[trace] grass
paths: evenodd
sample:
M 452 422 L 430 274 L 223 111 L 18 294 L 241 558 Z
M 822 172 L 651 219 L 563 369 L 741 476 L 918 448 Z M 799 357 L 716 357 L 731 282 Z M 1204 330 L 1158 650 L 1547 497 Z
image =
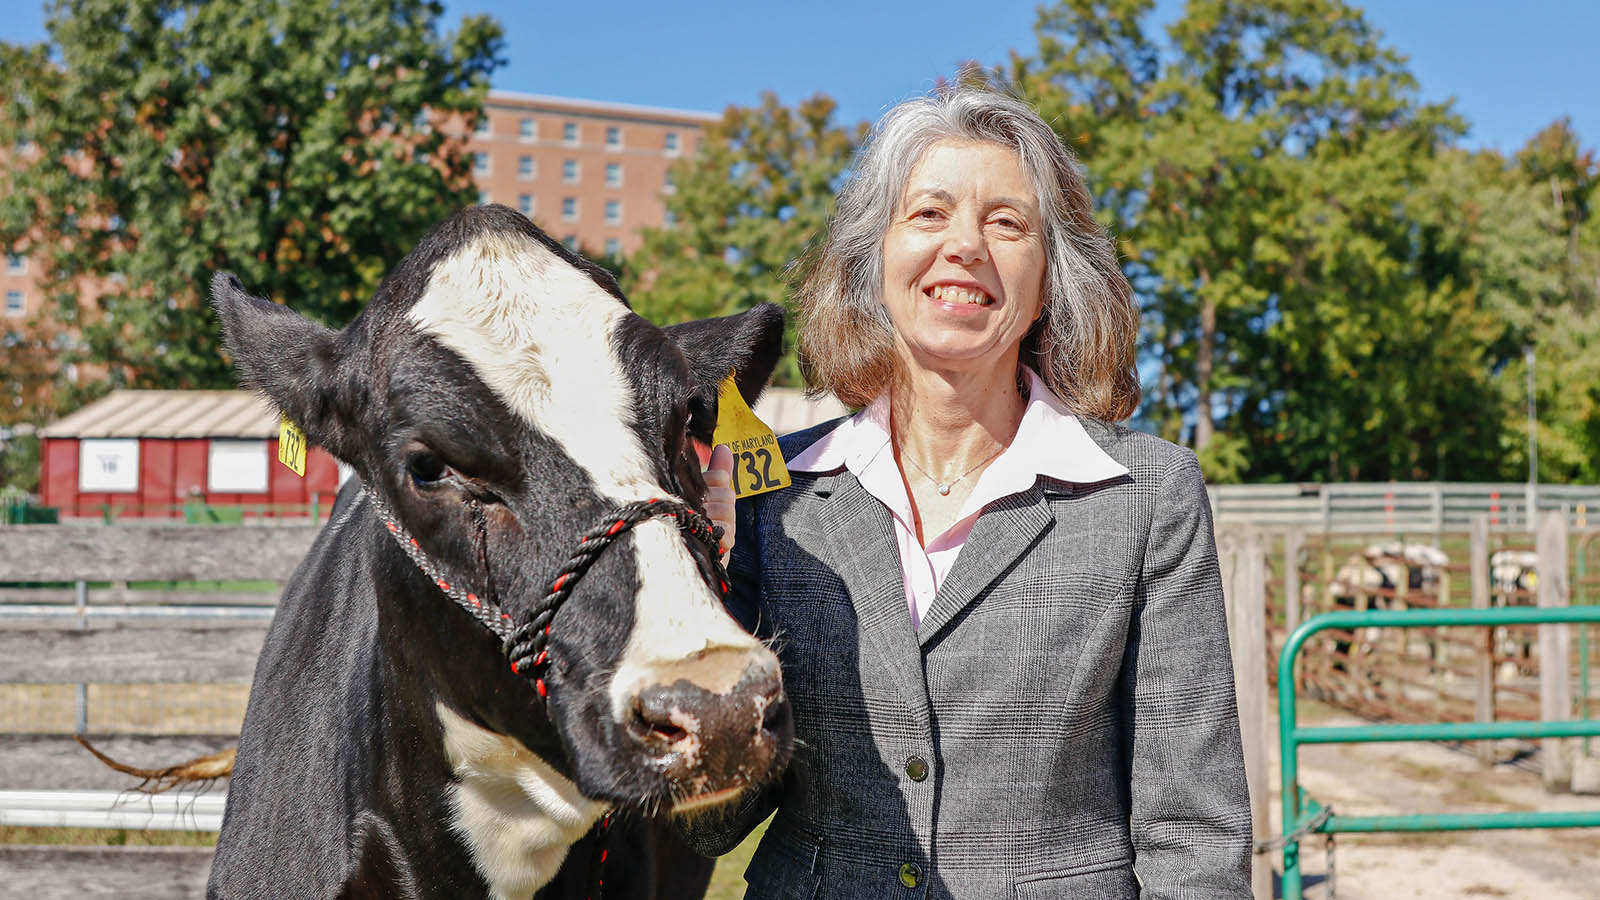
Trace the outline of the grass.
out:
M 710 885 L 705 896 L 705 900 L 740 900 L 745 896 L 746 886 L 743 875 L 758 844 L 767 827 L 769 820 L 760 825 L 735 849 L 719 859 Z
M 249 690 L 249 684 L 162 684 L 92 684 L 88 686 L 88 730 L 92 733 L 171 735 L 237 733 L 241 727 Z M 75 731 L 76 686 L 65 684 L 0 684 L 0 733 L 69 734 Z
M 103 846 L 172 846 L 207 847 L 215 845 L 217 836 L 214 832 L 200 831 L 131 830 L 17 826 L 0 826 L 0 845 Z

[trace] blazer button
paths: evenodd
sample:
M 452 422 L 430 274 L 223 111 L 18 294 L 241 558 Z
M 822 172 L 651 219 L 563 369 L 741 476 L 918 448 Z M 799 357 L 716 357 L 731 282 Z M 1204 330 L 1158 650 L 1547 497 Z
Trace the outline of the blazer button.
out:
M 905 772 L 914 782 L 923 782 L 928 776 L 928 762 L 919 755 L 911 755 L 905 763 Z
M 922 871 L 917 864 L 910 862 L 906 862 L 900 867 L 898 875 L 900 881 L 906 888 L 914 888 L 918 886 L 922 879 Z

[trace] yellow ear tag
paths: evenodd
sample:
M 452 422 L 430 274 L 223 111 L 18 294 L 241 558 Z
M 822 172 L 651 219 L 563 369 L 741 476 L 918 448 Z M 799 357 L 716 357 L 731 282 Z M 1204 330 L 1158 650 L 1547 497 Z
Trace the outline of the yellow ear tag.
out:
M 791 479 L 774 434 L 752 411 L 739 392 L 734 378 L 731 374 L 720 386 L 718 418 L 712 444 L 728 444 L 734 455 L 733 487 L 737 497 L 748 497 L 790 486 Z
M 305 433 L 285 415 L 280 414 L 280 429 L 278 449 L 278 461 L 291 469 L 300 477 L 304 477 L 307 454 L 307 439 Z

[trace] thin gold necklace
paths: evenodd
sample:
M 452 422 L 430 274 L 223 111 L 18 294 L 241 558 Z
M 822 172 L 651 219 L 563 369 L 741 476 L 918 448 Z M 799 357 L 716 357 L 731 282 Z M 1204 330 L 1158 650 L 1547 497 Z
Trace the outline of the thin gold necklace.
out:
M 942 482 L 931 475 L 924 469 L 907 453 L 902 450 L 901 458 L 908 462 L 927 480 L 936 486 L 938 493 L 942 496 L 948 496 L 953 486 L 976 470 L 994 459 L 1004 451 L 1005 446 L 1003 445 L 993 453 L 966 471 L 947 482 Z

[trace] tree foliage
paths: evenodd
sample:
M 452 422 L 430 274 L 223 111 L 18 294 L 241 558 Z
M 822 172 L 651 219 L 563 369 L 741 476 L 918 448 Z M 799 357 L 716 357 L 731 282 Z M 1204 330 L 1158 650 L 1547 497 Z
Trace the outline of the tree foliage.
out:
M 672 227 L 646 230 L 642 247 L 629 261 L 625 287 L 637 310 L 662 324 L 738 312 L 763 302 L 784 303 L 791 266 L 821 232 L 830 214 L 840 178 L 865 134 L 865 123 L 849 128 L 833 124 L 835 101 L 820 94 L 789 108 L 768 92 L 757 107 L 731 106 L 703 137 L 699 154 L 679 162 L 673 169 L 674 192 L 666 197 L 666 206 L 677 221 Z M 796 385 L 802 383 L 791 348 L 775 376 L 778 383 Z
M 1519 429 L 1504 409 L 1515 368 L 1539 310 L 1569 307 L 1551 215 L 1528 191 L 1529 179 L 1496 158 L 1455 149 L 1466 125 L 1446 106 L 1421 103 L 1405 61 L 1359 11 L 1337 0 L 1191 0 L 1161 40 L 1147 30 L 1152 0 L 1065 0 L 1040 11 L 1035 54 L 1015 54 L 1005 72 L 1086 161 L 1100 214 L 1119 238 L 1127 272 L 1145 307 L 1148 389 L 1144 420 L 1170 438 L 1192 441 L 1212 479 L 1455 479 L 1507 477 Z M 1521 164 L 1569 184 L 1568 196 L 1585 195 L 1569 143 L 1552 136 L 1540 161 Z M 1574 200 L 1566 207 L 1569 228 L 1582 219 Z
M 113 382 L 165 387 L 221 386 L 231 382 L 203 287 L 217 270 L 233 270 L 253 289 L 333 325 L 357 312 L 391 262 L 403 255 L 428 226 L 476 198 L 462 136 L 476 119 L 501 47 L 501 29 L 487 17 L 466 16 L 454 35 L 439 35 L 440 4 L 426 0 L 265 0 L 259 3 L 209 3 L 198 0 L 58 0 L 48 9 L 48 42 L 33 46 L 1 46 L 0 139 L 25 151 L 14 155 L 0 205 L 0 243 L 31 254 L 60 322 L 80 330 L 83 356 L 107 365 Z M 430 126 L 430 118 L 460 121 L 455 135 Z

